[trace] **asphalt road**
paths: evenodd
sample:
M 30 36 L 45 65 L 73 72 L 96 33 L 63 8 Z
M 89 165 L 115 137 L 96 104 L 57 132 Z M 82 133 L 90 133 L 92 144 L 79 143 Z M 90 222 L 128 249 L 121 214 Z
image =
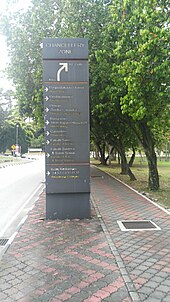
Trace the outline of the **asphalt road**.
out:
M 20 164 L 22 165 L 9 166 L 5 168 L 0 169 L 0 238 L 10 238 L 16 230 L 21 221 L 26 215 L 32 206 L 34 202 L 38 197 L 43 188 L 43 186 L 45 175 L 45 168 L 44 157 L 40 156 L 39 158 L 28 163 Z

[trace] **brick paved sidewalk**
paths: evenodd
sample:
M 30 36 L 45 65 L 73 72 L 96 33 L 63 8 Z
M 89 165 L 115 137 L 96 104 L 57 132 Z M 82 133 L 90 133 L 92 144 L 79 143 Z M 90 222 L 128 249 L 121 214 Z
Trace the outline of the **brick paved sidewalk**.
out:
M 86 220 L 44 221 L 45 194 L 43 193 L 30 213 L 27 220 L 20 230 L 14 241 L 2 259 L 0 267 L 0 301 L 5 302 L 12 302 L 17 301 L 22 302 L 43 301 L 58 302 L 62 301 L 77 302 L 93 302 L 106 301 L 127 302 L 131 301 L 124 281 L 120 273 L 119 269 L 108 245 L 107 241 L 97 217 L 94 212 L 92 219 Z
M 101 301 L 124 302 L 136 301 L 163 302 L 170 301 L 168 277 L 169 279 L 169 253 L 168 246 L 170 242 L 169 231 L 169 215 L 158 208 L 142 197 L 107 175 L 92 167 L 92 194 L 95 210 L 92 207 L 92 219 L 81 220 L 49 221 L 44 221 L 45 193 L 42 194 L 10 247 L 2 259 L 0 265 L 0 302 L 28 302 L 37 301 L 60 302 L 64 301 L 75 302 L 97 302 Z M 123 219 L 151 219 L 161 227 L 161 231 L 121 232 L 116 221 Z
M 115 179 L 104 173 L 92 166 L 92 195 L 95 201 L 98 212 L 101 217 L 101 221 L 105 228 L 105 233 L 110 240 L 113 253 L 116 257 L 117 262 L 122 273 L 127 286 L 135 301 L 136 293 L 141 301 L 154 302 L 170 302 L 170 216 L 167 210 L 164 211 L 145 198 Z M 121 220 L 151 220 L 159 226 L 162 230 L 138 231 L 134 231 L 122 232 L 119 227 L 117 221 Z

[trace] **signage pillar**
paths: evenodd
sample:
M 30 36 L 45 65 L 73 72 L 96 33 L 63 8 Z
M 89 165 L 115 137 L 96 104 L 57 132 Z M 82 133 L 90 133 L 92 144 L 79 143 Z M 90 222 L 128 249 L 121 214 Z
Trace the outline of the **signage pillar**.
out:
M 87 39 L 75 38 L 77 39 L 65 38 L 45 38 L 43 41 L 43 79 L 44 89 L 45 131 L 46 177 L 46 219 L 59 219 L 90 218 L 90 169 L 89 158 L 90 154 L 89 131 L 89 80 L 88 57 L 88 43 Z

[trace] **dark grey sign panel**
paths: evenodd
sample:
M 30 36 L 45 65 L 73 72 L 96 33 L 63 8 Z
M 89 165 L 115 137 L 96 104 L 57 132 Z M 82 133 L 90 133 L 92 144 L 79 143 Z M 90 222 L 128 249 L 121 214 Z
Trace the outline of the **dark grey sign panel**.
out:
M 51 132 L 51 130 L 46 130 L 46 133 L 50 133 L 47 138 L 46 141 L 46 164 L 55 163 L 57 164 L 62 163 L 62 164 L 67 163 L 71 163 L 76 162 L 81 163 L 85 163 L 89 161 L 89 148 L 87 148 L 89 141 L 88 137 L 85 137 L 86 132 L 87 134 L 88 129 L 82 129 L 82 127 L 76 127 L 76 129 L 72 128 L 73 129 L 69 128 L 67 132 L 62 131 L 58 130 L 54 130 L 54 132 Z M 56 137 L 55 134 L 59 134 Z
M 72 164 L 74 165 L 68 164 L 64 164 L 66 165 L 47 165 L 47 175 L 46 179 L 47 181 L 46 192 L 49 193 L 72 193 L 89 192 L 89 169 L 88 165 L 80 165 Z
M 87 58 L 88 54 L 87 39 L 44 39 L 43 44 L 43 53 L 44 57 L 43 68 L 44 94 L 45 124 L 45 133 L 46 173 L 46 183 L 47 203 L 52 202 L 51 209 L 49 203 L 47 206 L 49 214 L 55 205 L 54 196 L 59 194 L 63 194 L 63 205 L 68 199 L 68 193 L 71 197 L 72 202 L 75 193 L 75 201 L 82 193 L 82 200 L 86 200 L 87 204 L 83 206 L 89 209 L 90 178 L 89 159 L 90 152 L 89 147 L 89 74 Z M 79 209 L 77 209 L 76 218 L 80 214 Z M 64 212 L 57 215 L 65 217 L 65 216 Z M 91 216 L 86 212 L 84 217 Z M 59 210 L 56 202 L 56 212 Z M 71 203 L 70 205 L 70 214 L 71 212 Z
M 63 61 L 49 60 L 51 61 L 46 60 L 44 63 L 44 79 L 43 77 L 44 82 L 65 82 L 63 81 L 72 82 L 79 82 L 88 81 L 89 77 L 88 68 L 88 62 L 86 61 L 69 61 L 61 60 Z
M 72 219 L 77 218 L 82 219 L 91 217 L 90 216 L 90 204 L 89 193 L 71 193 L 67 194 L 61 193 L 63 194 L 47 194 L 48 201 L 46 204 L 46 215 L 48 219 Z
M 57 38 L 59 39 L 53 38 L 47 38 L 43 39 L 43 58 L 46 59 L 73 59 L 88 59 L 88 40 L 83 38 L 77 38 L 73 39 L 67 38 Z
M 54 162 L 58 163 L 77 162 L 89 162 L 89 124 L 88 115 L 89 111 L 88 100 L 88 85 L 77 85 L 70 86 L 69 84 L 65 85 L 60 85 L 56 88 L 60 88 L 54 90 L 55 92 L 51 92 L 54 86 L 52 85 L 45 86 L 45 90 L 48 86 L 48 91 L 46 92 L 45 101 L 45 125 L 46 145 L 46 149 L 47 163 Z
M 70 83 L 62 84 L 64 83 L 53 84 L 49 84 L 45 83 L 44 90 L 44 98 L 45 112 L 45 116 L 50 115 L 54 115 L 58 116 L 62 115 L 68 118 L 74 118 L 82 120 L 84 118 L 88 119 L 87 118 L 88 112 L 89 112 L 88 91 L 88 83 Z

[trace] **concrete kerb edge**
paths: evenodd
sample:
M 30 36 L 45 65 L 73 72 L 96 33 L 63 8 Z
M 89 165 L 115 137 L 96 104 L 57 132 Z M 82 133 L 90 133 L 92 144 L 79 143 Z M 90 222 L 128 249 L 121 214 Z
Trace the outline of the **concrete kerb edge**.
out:
M 2 167 L 2 169 L 13 166 L 27 164 L 33 162 L 31 161 L 26 161 L 24 162 L 7 162 L 7 164 L 2 163 L 1 165 L 0 163 L 0 170 Z
M 113 178 L 117 181 L 124 185 L 139 195 L 151 203 L 155 206 L 162 210 L 163 211 L 167 214 L 170 215 L 170 212 L 160 205 L 156 203 L 150 199 L 146 196 L 142 194 L 133 188 L 117 178 L 109 173 L 110 172 L 106 172 L 102 170 L 98 167 L 94 165 L 92 166 L 96 167 L 99 170 Z
M 140 302 L 141 300 L 135 288 L 127 270 L 126 269 L 125 265 L 113 241 L 112 240 L 107 227 L 103 220 L 99 210 L 95 202 L 95 200 L 92 194 L 91 195 L 91 201 L 93 205 L 95 210 L 101 226 L 104 233 L 112 254 L 113 254 L 115 258 L 121 274 L 127 288 L 129 295 L 131 298 L 133 302 Z M 129 285 L 130 283 L 130 287 Z
M 26 221 L 28 217 L 30 211 L 34 208 L 35 204 L 38 200 L 40 195 L 44 190 L 45 186 L 44 184 L 40 184 L 42 185 L 38 187 L 38 196 L 34 201 L 33 205 L 29 208 L 27 214 L 23 217 L 19 223 L 16 228 L 16 231 L 12 234 L 7 243 L 4 247 L 2 251 L 0 253 L 0 260 L 1 260 L 3 256 L 7 251 L 10 246 L 19 232 L 19 231 Z

